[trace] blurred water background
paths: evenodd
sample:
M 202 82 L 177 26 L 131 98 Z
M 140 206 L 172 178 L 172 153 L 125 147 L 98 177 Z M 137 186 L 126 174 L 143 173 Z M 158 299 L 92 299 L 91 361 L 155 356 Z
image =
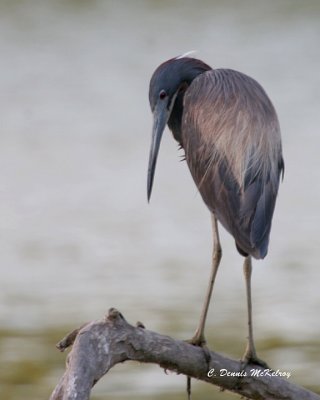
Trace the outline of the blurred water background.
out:
M 211 243 L 210 217 L 192 181 L 185 163 L 178 162 L 177 146 L 168 132 L 163 136 L 151 205 L 146 202 L 146 172 L 152 122 L 148 101 L 148 84 L 152 72 L 162 61 L 194 48 L 199 52 L 195 55 L 214 67 L 229 67 L 249 74 L 264 86 L 278 112 L 282 130 L 286 170 L 275 213 L 268 258 L 254 263 L 253 286 L 255 335 L 260 356 L 275 368 L 291 372 L 290 380 L 319 391 L 320 328 L 319 261 L 320 231 L 319 136 L 320 72 L 320 4 L 317 0 L 241 1 L 142 1 L 71 0 L 67 1 L 8 1 L 0 0 L 0 220 L 0 398 L 8 400 L 48 398 L 64 368 L 64 357 L 53 346 L 65 333 L 86 321 L 99 318 L 112 306 L 117 307 L 131 323 L 142 320 L 148 328 L 183 339 L 191 337 L 198 321 L 210 267 Z M 208 319 L 207 332 L 210 347 L 239 359 L 246 345 L 246 306 L 241 261 L 230 236 L 222 232 L 223 258 Z M 94 399 L 185 398 L 185 378 L 171 374 L 167 376 L 157 367 L 126 363 L 117 367 L 94 389 Z M 200 382 L 194 386 L 194 399 L 235 398 Z

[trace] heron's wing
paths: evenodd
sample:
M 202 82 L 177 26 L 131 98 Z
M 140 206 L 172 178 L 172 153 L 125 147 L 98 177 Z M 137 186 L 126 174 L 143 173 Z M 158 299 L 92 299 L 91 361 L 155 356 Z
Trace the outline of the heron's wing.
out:
M 212 70 L 198 76 L 187 90 L 184 101 L 184 108 L 182 124 L 182 144 L 184 148 L 188 165 L 197 186 L 207 206 L 234 237 L 239 249 L 260 259 L 266 255 L 272 218 L 279 184 L 279 176 L 283 166 L 281 152 L 280 130 L 275 110 L 261 86 L 254 80 L 238 72 L 229 70 Z
M 270 230 L 278 191 L 280 174 L 284 167 L 283 160 L 281 156 L 278 166 L 278 174 L 275 179 L 271 179 L 268 175 L 266 179 L 262 179 L 261 176 L 255 176 L 240 194 L 240 204 L 239 219 L 240 223 L 239 226 L 250 234 L 250 243 L 252 248 L 259 249 L 259 253 L 262 258 L 267 254 Z

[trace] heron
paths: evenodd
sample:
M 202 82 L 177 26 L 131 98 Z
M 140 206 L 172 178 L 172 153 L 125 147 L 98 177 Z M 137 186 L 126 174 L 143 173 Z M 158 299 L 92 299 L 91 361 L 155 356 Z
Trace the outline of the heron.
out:
M 257 81 L 245 74 L 231 69 L 215 69 L 198 59 L 186 55 L 170 59 L 157 67 L 150 80 L 149 93 L 149 100 L 153 118 L 153 126 L 148 168 L 147 190 L 148 202 L 151 195 L 158 153 L 162 136 L 167 125 L 181 148 L 197 189 L 211 214 L 213 243 L 212 264 L 208 287 L 198 326 L 191 341 L 193 345 L 205 346 L 205 324 L 214 284 L 222 255 L 218 226 L 218 221 L 234 238 L 236 249 L 244 259 L 243 264 L 246 292 L 248 328 L 247 344 L 242 360 L 248 363 L 266 365 L 257 355 L 253 338 L 251 284 L 252 258 L 263 259 L 267 254 L 272 220 L 281 176 L 284 172 L 280 129 L 277 114 L 271 101 L 263 88 Z

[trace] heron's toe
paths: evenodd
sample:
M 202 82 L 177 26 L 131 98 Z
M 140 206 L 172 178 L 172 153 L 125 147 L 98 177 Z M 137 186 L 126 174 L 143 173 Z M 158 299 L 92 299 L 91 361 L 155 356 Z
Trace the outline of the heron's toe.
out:
M 209 366 L 211 358 L 210 351 L 206 344 L 206 340 L 204 336 L 205 335 L 197 335 L 197 333 L 190 339 L 184 341 L 194 346 L 200 347 L 203 351 L 206 362 L 208 365 Z
M 266 362 L 255 355 L 245 353 L 241 360 L 242 366 L 243 364 L 243 369 L 248 365 L 250 364 L 257 365 L 265 369 L 271 369 L 267 363 Z
M 204 347 L 206 346 L 206 340 L 204 336 L 205 335 L 197 335 L 197 333 L 190 339 L 184 341 L 195 346 Z

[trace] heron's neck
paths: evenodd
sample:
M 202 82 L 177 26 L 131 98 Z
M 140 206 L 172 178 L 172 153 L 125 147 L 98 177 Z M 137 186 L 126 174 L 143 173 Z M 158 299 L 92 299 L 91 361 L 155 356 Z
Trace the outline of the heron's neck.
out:
M 177 95 L 174 106 L 171 113 L 170 117 L 168 121 L 168 125 L 176 141 L 183 147 L 183 145 L 181 136 L 181 124 L 183 112 L 183 102 L 185 91 L 183 91 Z
M 183 113 L 183 104 L 184 96 L 189 87 L 192 83 L 195 78 L 201 74 L 211 69 L 211 67 L 204 63 L 200 60 L 191 58 L 181 59 L 175 60 L 172 62 L 176 62 L 176 66 L 178 74 L 180 77 L 181 83 L 178 94 L 175 101 L 170 117 L 168 121 L 168 125 L 173 134 L 174 138 L 178 141 L 181 146 L 183 147 L 181 131 L 181 125 Z

